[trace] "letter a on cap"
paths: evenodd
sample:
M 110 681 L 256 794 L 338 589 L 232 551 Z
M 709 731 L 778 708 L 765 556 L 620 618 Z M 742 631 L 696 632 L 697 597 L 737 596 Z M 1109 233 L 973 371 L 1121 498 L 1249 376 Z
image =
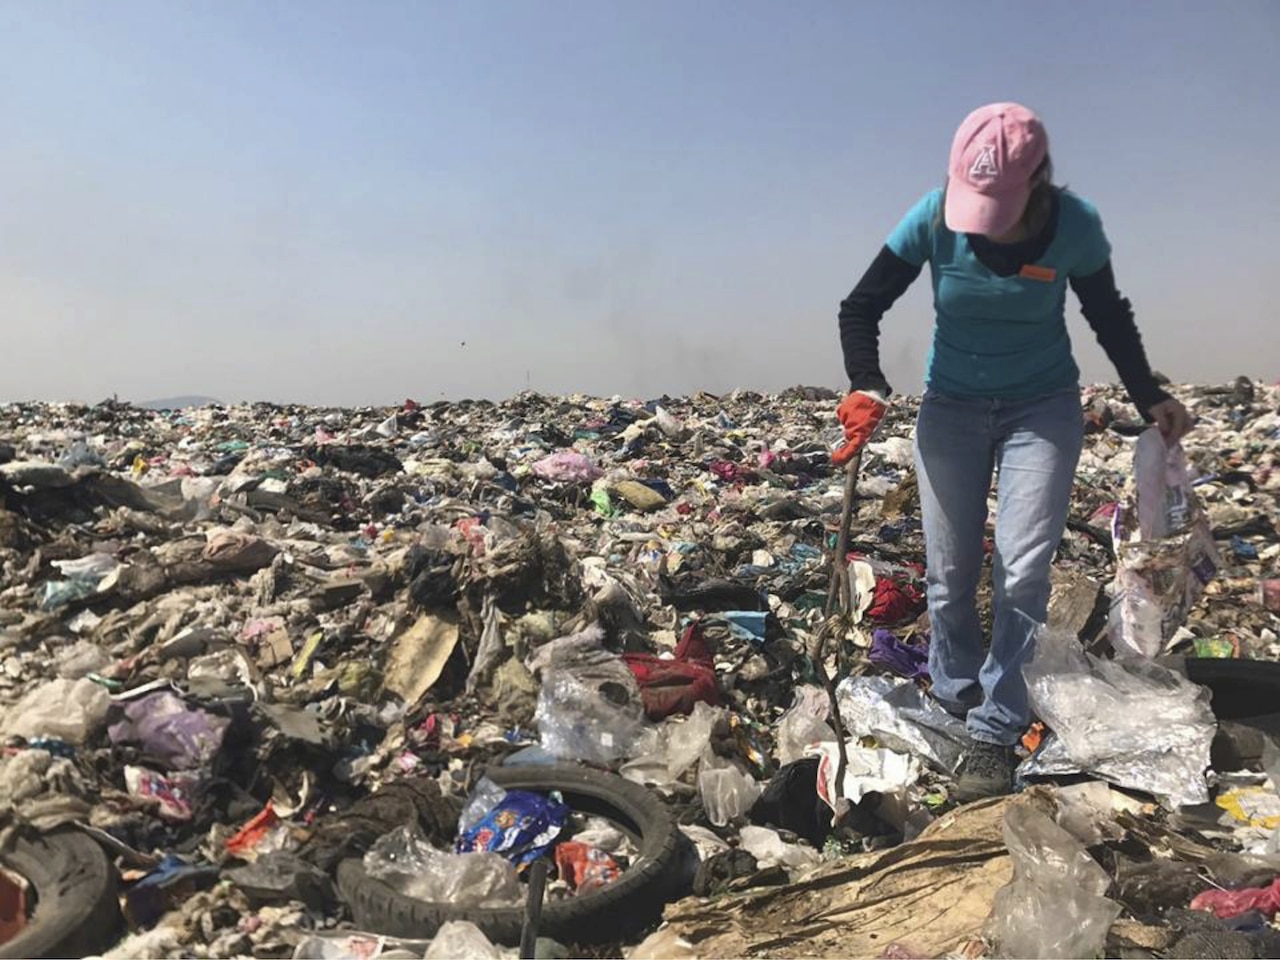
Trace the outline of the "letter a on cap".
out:
M 982 147 L 979 154 L 974 161 L 969 172 L 970 177 L 975 178 L 980 176 L 995 177 L 999 176 L 999 170 L 996 163 L 994 144 L 987 144 Z

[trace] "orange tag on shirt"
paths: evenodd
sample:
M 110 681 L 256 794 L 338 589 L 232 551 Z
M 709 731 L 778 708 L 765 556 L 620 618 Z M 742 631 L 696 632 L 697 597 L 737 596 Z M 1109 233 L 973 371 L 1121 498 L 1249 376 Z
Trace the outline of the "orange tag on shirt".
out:
M 1042 282 L 1053 282 L 1056 277 L 1056 270 L 1053 268 L 1027 264 L 1022 267 L 1018 276 Z

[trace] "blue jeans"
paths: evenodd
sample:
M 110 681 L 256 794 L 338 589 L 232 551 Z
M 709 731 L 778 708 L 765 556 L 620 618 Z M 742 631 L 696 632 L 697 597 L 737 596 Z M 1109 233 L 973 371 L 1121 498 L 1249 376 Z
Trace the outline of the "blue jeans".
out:
M 1027 400 L 961 399 L 927 391 L 918 414 L 915 448 L 927 557 L 927 593 L 931 627 L 930 667 L 934 695 L 951 713 L 966 717 L 971 738 L 994 744 L 1016 744 L 1029 722 L 1028 698 L 1021 668 L 1033 653 L 1034 625 L 1045 621 L 1050 591 L 1050 567 L 1066 526 L 1072 486 L 1084 436 L 1079 390 L 1074 388 Z M 996 514 L 992 576 L 994 620 L 990 649 L 986 654 L 976 600 L 984 559 L 984 539 L 993 469 L 996 473 Z

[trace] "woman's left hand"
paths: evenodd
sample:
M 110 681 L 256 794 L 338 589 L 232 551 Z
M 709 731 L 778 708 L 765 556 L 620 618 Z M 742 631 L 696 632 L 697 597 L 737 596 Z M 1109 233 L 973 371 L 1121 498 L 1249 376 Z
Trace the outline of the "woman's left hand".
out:
M 1182 403 L 1176 399 L 1169 398 L 1151 407 L 1148 412 L 1161 432 L 1167 445 L 1171 446 L 1181 440 L 1193 427 L 1194 419 Z

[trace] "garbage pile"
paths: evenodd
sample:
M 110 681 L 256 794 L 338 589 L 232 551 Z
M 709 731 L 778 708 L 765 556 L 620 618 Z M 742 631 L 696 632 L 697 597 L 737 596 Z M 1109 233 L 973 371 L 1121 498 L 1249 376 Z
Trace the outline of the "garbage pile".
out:
M 258 404 L 155 412 L 124 404 L 0 406 L 0 716 L 5 836 L 14 850 L 0 884 L 0 955 L 299 957 L 580 955 L 587 943 L 637 955 L 934 955 L 970 942 L 971 955 L 1079 955 L 1116 946 L 1157 951 L 1195 936 L 1261 951 L 1280 900 L 1280 801 L 1272 771 L 1280 629 L 1280 389 L 1241 380 L 1227 387 L 1178 390 L 1200 424 L 1175 458 L 1158 451 L 1117 388 L 1089 388 L 1083 402 L 1088 435 L 1069 530 L 1059 552 L 1048 624 L 1027 675 L 1040 724 L 1027 733 L 1021 781 L 1046 783 L 1018 799 L 956 807 L 949 790 L 968 743 L 963 726 L 929 699 L 922 535 L 910 444 L 915 401 L 898 399 L 859 475 L 841 614 L 826 615 L 844 477 L 830 466 L 836 394 L 816 388 L 642 401 L 524 394 L 502 403 L 468 401 L 358 410 Z M 890 938 L 863 954 L 816 905 L 836 875 L 858 890 L 898 864 L 917 864 L 937 885 L 938 920 L 927 937 L 902 916 L 878 916 Z M 100 884 L 56 904 L 38 893 L 58 881 L 59 856 L 88 836 L 105 857 Z M 968 837 L 967 868 L 952 876 L 938 866 Z M 765 886 L 790 913 L 751 906 Z

